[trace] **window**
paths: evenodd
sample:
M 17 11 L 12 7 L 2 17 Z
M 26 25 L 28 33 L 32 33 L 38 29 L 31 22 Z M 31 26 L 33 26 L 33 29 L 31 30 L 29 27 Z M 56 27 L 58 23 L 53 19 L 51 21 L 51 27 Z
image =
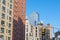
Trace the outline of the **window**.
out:
M 26 36 L 28 36 L 28 33 L 26 33 Z
M 36 29 L 36 37 L 37 37 L 37 29 Z M 36 27 L 37 28 L 37 27 Z
M 12 15 L 12 11 L 9 11 L 9 15 Z
M 1 28 L 1 33 L 4 33 L 4 28 Z
M 1 25 L 5 26 L 3 25 L 5 25 L 5 21 L 2 20 L 1 23 Z
M 2 35 L 0 35 L 0 38 L 3 40 L 4 40 L 4 36 Z
M 39 38 L 36 39 L 39 40 Z
M 11 30 L 8 30 L 8 34 L 11 35 Z
M 12 11 L 8 9 L 7 8 L 7 13 L 9 13 L 9 15 L 12 15 Z
M 10 40 L 10 37 L 8 37 L 8 40 Z
M 36 36 L 37 38 L 37 34 L 36 32 Z
M 26 35 L 26 40 L 28 40 L 28 32 Z
M 10 3 L 10 9 L 12 9 L 12 5 Z
M 5 8 L 6 7 L 2 6 L 2 11 L 6 12 L 5 11 Z
M 36 28 L 37 30 L 37 27 Z
M 5 6 L 6 3 L 6 0 L 2 0 L 2 2 Z
M 12 0 L 9 1 L 12 3 Z
M 9 17 L 9 21 L 11 22 L 11 17 Z
M 11 28 L 11 24 L 9 22 L 9 28 Z
M 2 18 L 5 19 L 5 14 L 2 13 Z

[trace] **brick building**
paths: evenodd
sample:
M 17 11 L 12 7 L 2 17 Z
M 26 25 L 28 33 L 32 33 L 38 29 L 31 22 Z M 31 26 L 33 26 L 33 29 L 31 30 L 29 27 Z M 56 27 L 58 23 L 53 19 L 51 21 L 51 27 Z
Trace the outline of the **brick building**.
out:
M 13 39 L 11 40 L 25 40 L 25 17 L 26 9 L 25 4 L 26 6 L 25 1 L 27 0 L 14 0 L 14 4 L 13 11 L 14 9 L 13 14 Z

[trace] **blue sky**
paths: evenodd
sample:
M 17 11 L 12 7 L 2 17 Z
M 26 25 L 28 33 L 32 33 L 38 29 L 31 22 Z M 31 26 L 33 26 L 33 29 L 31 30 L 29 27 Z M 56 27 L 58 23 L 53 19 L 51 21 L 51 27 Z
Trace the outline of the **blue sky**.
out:
M 37 11 L 40 15 L 39 19 L 40 17 L 40 21 L 41 19 L 44 23 L 45 24 L 50 23 L 52 26 L 60 28 L 59 25 L 60 27 L 60 0 L 26 0 L 26 14 L 29 20 L 29 16 L 33 11 Z

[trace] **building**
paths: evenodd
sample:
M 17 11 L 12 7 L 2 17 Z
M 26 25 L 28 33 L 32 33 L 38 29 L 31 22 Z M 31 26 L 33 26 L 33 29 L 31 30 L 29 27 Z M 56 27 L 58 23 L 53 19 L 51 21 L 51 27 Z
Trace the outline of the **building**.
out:
M 25 40 L 36 40 L 40 39 L 39 36 L 39 27 L 37 26 L 32 26 L 29 21 L 30 20 L 26 19 L 26 23 L 25 30 Z
M 50 36 L 50 40 L 52 40 L 52 25 L 51 24 L 47 24 L 46 28 L 49 30 Z
M 51 39 L 50 38 L 50 30 L 49 29 L 45 29 L 45 38 L 44 36 L 45 40 L 53 40 Z
M 43 23 L 39 23 L 36 27 L 32 27 L 34 28 L 33 31 L 33 36 L 34 40 L 53 40 L 50 38 L 52 38 L 51 34 L 52 36 L 52 26 L 50 25 L 45 26 Z
M 33 28 L 33 39 L 36 40 L 40 40 L 41 36 L 41 28 L 38 26 L 34 27 Z
M 51 35 L 52 35 L 52 26 L 50 24 L 47 24 L 47 26 L 42 23 L 38 23 L 38 25 L 37 26 L 31 26 L 31 24 L 29 24 L 29 22 L 25 23 L 29 25 L 26 25 L 27 28 L 26 28 L 26 30 L 29 30 L 25 33 L 28 34 L 26 35 L 27 36 L 27 40 L 51 40 L 52 37 Z M 30 26 L 29 26 L 30 25 Z M 27 35 L 28 35 L 28 36 Z
M 25 40 L 25 23 L 26 17 L 25 19 L 26 11 L 26 2 L 25 4 L 26 0 L 14 0 L 14 4 L 13 11 L 14 9 L 13 14 L 13 37 L 12 35 L 13 39 L 11 40 Z
M 37 34 L 39 34 L 38 29 L 38 27 L 33 26 L 29 23 L 28 19 L 26 19 L 26 23 L 25 30 L 25 40 L 37 40 L 39 35 Z M 38 36 L 37 37 L 37 35 L 38 35 Z
M 39 20 L 39 16 L 38 12 L 33 12 L 30 16 L 30 20 L 29 20 L 31 25 L 36 26 Z
M 27 18 L 26 19 L 25 31 L 25 40 L 32 40 L 32 38 L 33 26 L 31 26 Z
M 13 23 L 13 0 L 0 0 L 0 40 L 12 40 L 12 31 L 13 27 L 12 29 Z
M 60 40 L 60 31 L 59 31 L 55 33 L 55 40 Z
M 39 22 L 37 26 L 39 30 L 39 40 L 52 40 L 52 26 L 50 24 L 44 25 L 44 24 L 40 22 L 40 24 Z
M 38 40 L 52 40 L 52 26 L 50 24 L 44 25 L 44 24 L 40 22 L 41 23 L 38 23 L 39 34 L 40 36 L 39 37 L 40 39 Z

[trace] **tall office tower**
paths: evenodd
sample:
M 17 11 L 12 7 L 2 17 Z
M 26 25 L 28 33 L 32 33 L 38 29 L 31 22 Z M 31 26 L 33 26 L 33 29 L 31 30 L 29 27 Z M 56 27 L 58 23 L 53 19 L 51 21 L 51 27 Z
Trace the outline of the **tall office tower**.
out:
M 30 16 L 30 21 L 31 25 L 36 26 L 39 20 L 39 16 L 38 12 L 33 12 Z
M 27 0 L 14 0 L 14 4 L 13 11 L 14 9 L 13 14 L 13 39 L 11 40 L 25 40 L 25 19 L 26 21 L 25 16 L 26 11 L 25 13 L 26 9 L 26 5 L 25 1 Z
M 12 21 L 13 17 L 13 0 L 0 0 L 0 40 L 12 40 L 12 32 L 13 20 Z

